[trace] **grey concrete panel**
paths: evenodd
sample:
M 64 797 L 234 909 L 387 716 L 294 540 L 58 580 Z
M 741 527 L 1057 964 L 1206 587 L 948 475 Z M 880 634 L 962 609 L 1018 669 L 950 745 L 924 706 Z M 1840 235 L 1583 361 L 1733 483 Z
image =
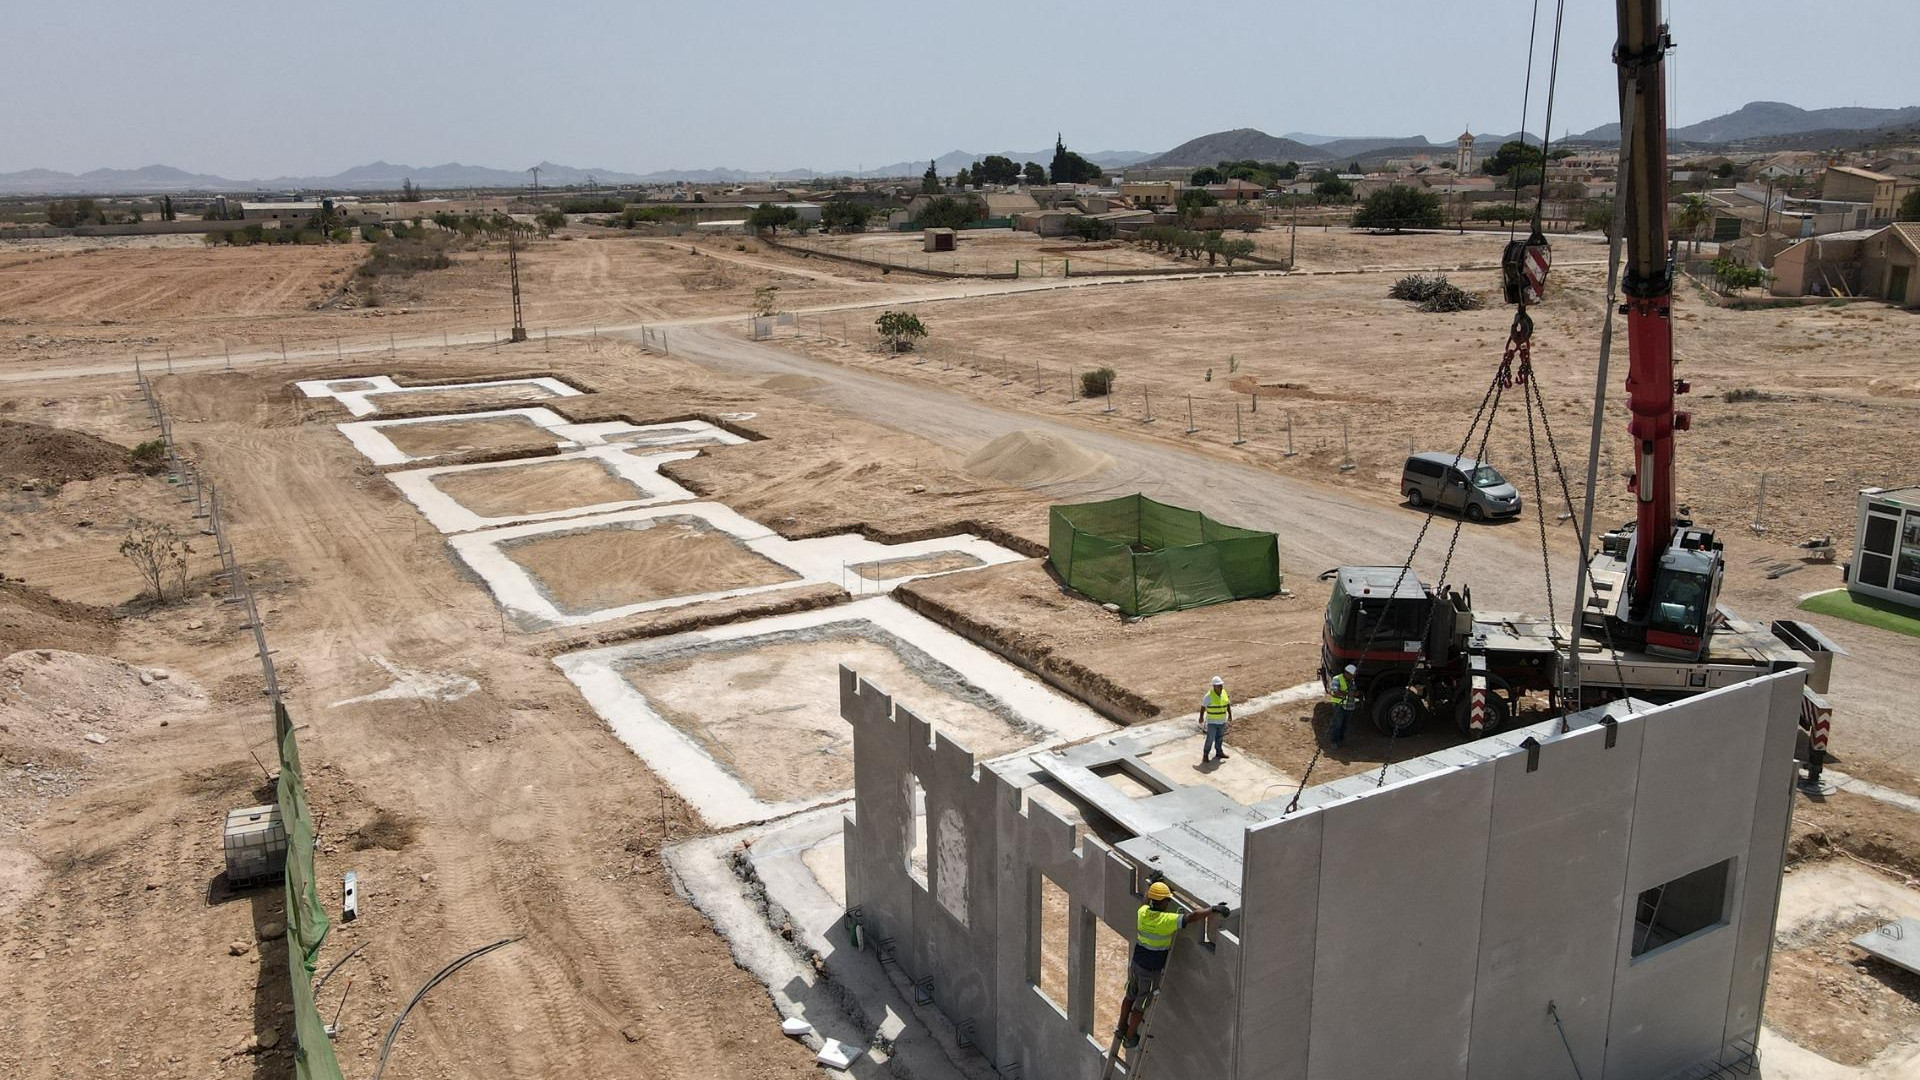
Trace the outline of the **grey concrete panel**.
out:
M 1730 989 L 1723 1056 L 1730 1059 L 1757 1040 L 1761 1016 L 1793 806 L 1797 767 L 1794 759 L 1804 675 L 1795 670 L 1771 677 L 1767 732 L 1758 779 L 1751 837 L 1749 845 L 1732 985 Z
M 1232 1076 L 1238 1080 L 1305 1080 L 1307 1069 L 1319 895 L 1323 818 L 1319 813 L 1305 812 L 1254 827 L 1245 836 L 1247 906 L 1241 913 L 1243 955 L 1238 1023 L 1240 1033 Z
M 1486 863 L 1487 823 L 1493 791 L 1494 768 L 1487 764 L 1444 773 L 1323 810 L 1324 830 L 1308 1075 L 1316 1080 L 1351 1080 L 1358 1077 L 1416 1077 L 1432 1080 L 1465 1077 Z
M 1661 710 L 1646 720 L 1616 964 L 1613 1011 L 1610 1019 L 1606 1076 L 1665 1076 L 1718 1058 L 1722 1049 L 1753 823 L 1754 806 L 1772 687 L 1757 680 L 1701 695 Z M 1641 892 L 1730 858 L 1737 858 L 1728 903 L 1729 921 L 1631 958 L 1636 900 Z
M 1628 848 L 1644 727 L 1621 727 L 1614 748 L 1607 748 L 1604 732 L 1592 729 L 1546 740 L 1541 747 L 1537 771 L 1528 772 L 1525 753 L 1507 753 L 1492 764 L 1494 783 L 1468 1076 L 1473 1080 L 1528 1080 L 1543 1075 L 1567 1074 L 1568 1052 L 1546 1009 L 1554 1001 L 1581 1076 L 1598 1076 L 1603 1065 Z

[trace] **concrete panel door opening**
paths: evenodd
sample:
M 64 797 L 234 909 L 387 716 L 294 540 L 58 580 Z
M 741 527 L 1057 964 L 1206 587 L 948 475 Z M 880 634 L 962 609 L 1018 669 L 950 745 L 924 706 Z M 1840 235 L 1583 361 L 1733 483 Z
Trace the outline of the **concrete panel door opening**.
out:
M 1030 950 L 1029 983 L 1064 1016 L 1069 1016 L 1070 980 L 1069 928 L 1074 905 L 1067 891 L 1042 872 L 1035 871 L 1033 876 L 1032 917 L 1029 922 L 1034 938 Z
M 1636 959 L 1727 923 L 1734 859 L 1728 859 L 1644 891 L 1638 896 L 1631 956 Z

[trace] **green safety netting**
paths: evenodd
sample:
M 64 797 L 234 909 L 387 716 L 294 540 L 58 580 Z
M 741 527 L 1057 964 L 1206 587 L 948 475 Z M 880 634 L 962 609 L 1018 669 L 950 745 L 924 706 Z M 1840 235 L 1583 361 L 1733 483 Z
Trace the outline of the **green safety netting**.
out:
M 1163 504 L 1138 494 L 1108 501 L 1053 507 L 1050 513 L 1050 561 L 1063 581 L 1072 588 L 1134 616 L 1274 594 L 1281 588 L 1276 534 L 1222 525 L 1195 511 Z
M 275 703 L 274 714 L 280 769 L 276 790 L 278 806 L 287 841 L 284 882 L 287 940 L 295 1029 L 295 1074 L 298 1080 L 343 1080 L 313 994 L 314 959 L 330 928 L 330 919 L 319 899 L 315 879 L 313 822 L 307 804 L 293 724 L 283 705 Z

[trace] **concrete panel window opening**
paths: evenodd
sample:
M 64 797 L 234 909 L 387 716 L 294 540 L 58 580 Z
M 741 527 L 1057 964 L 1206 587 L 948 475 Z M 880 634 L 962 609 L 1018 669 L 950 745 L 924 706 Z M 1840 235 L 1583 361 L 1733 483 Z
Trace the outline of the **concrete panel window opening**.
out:
M 968 843 L 961 812 L 953 806 L 945 806 L 940 811 L 937 822 L 932 822 L 933 860 L 932 888 L 941 907 L 964 927 L 970 925 L 969 906 Z M 923 843 L 927 832 L 930 814 L 922 814 L 919 830 Z
M 929 889 L 928 864 L 928 833 L 926 799 L 925 792 L 917 777 L 909 774 L 907 778 L 908 790 L 908 801 L 913 811 L 911 843 L 907 848 L 905 862 L 907 871 L 913 881 L 923 890 Z
M 1129 939 L 1089 911 L 1084 916 L 1093 929 L 1093 1016 L 1091 1036 L 1103 1052 L 1106 1038 L 1119 1023 L 1119 1007 L 1124 995 L 1131 950 Z
M 1734 860 L 1728 859 L 1644 891 L 1638 896 L 1631 956 L 1638 959 L 1728 923 Z
M 1029 983 L 1064 1016 L 1068 1016 L 1070 976 L 1069 927 L 1074 905 L 1067 891 L 1042 872 L 1034 871 L 1032 894 L 1033 915 L 1029 922 L 1034 938 L 1030 950 Z

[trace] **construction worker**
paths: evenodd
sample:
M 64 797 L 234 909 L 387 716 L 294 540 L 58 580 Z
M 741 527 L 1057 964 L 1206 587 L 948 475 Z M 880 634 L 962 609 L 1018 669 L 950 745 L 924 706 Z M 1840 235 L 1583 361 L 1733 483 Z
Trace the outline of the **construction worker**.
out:
M 1335 675 L 1332 681 L 1329 699 L 1335 710 L 1330 732 L 1330 745 L 1338 749 L 1343 743 L 1347 727 L 1358 704 L 1358 696 L 1355 683 L 1358 668 L 1353 664 L 1347 664 L 1343 671 Z
M 1230 914 L 1224 902 L 1196 912 L 1185 913 L 1174 910 L 1171 890 L 1165 882 L 1156 880 L 1149 885 L 1146 895 L 1147 903 L 1138 907 L 1136 945 L 1133 949 L 1117 1034 L 1126 1048 L 1137 1047 L 1140 1037 L 1140 1025 L 1149 999 L 1158 992 L 1177 932 L 1196 919 L 1203 922 Z
M 1203 699 L 1197 719 L 1205 734 L 1202 761 L 1203 765 L 1214 759 L 1224 761 L 1229 756 L 1224 753 L 1223 740 L 1226 727 L 1231 718 L 1231 701 L 1222 677 L 1217 675 L 1211 680 L 1211 687 Z

